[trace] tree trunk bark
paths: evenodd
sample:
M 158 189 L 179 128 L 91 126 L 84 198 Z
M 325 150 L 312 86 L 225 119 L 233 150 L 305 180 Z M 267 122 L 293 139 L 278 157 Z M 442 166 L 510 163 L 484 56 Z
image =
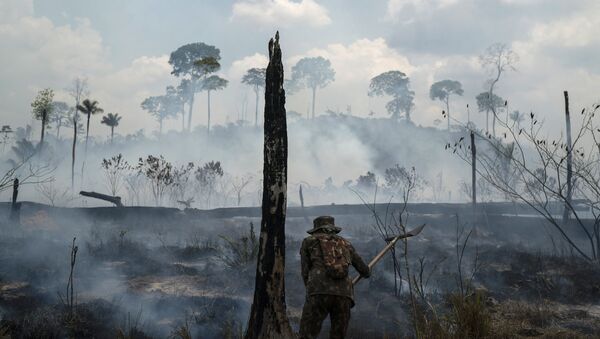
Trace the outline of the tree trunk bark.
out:
M 47 117 L 47 113 L 45 111 L 42 115 L 42 126 L 41 131 L 40 148 L 40 153 L 43 146 L 45 133 L 45 129 Z
M 564 90 L 565 110 L 566 131 L 567 155 L 567 193 L 566 200 L 563 213 L 563 223 L 566 223 L 569 218 L 570 214 L 570 205 L 572 201 L 572 146 L 571 127 L 569 107 L 569 101 L 568 92 Z
M 185 130 L 185 111 L 182 105 L 181 115 L 182 113 L 182 132 L 186 131 Z
M 89 137 L 89 127 L 90 123 L 91 113 L 88 113 L 87 116 L 86 132 L 86 136 L 84 152 L 84 159 L 82 163 L 81 174 L 81 184 L 83 184 L 84 173 L 85 165 L 87 158 L 88 143 Z
M 114 132 L 114 126 L 111 126 L 111 145 L 113 144 Z
M 77 110 L 74 114 L 73 121 L 73 128 L 74 134 L 73 138 L 72 151 L 72 155 L 71 174 L 71 187 L 73 190 L 74 186 L 74 171 L 76 155 L 77 130 L 78 115 Z
M 448 122 L 447 126 L 447 130 L 450 131 L 450 116 L 449 99 L 449 94 L 446 98 L 446 109 Z
M 471 131 L 470 135 L 471 149 L 472 174 L 472 201 L 473 213 L 477 212 L 476 211 L 477 198 L 476 191 L 476 153 L 475 136 L 474 132 Z
M 302 187 L 300 184 L 299 189 L 299 195 L 301 206 L 303 216 L 306 223 L 309 223 L 309 219 L 308 217 L 305 209 L 304 200 Z
M 316 87 L 313 87 L 312 90 L 312 119 L 316 118 L 315 117 L 315 110 L 316 92 Z
M 10 218 L 9 216 L 10 221 L 16 223 L 20 223 L 20 209 L 21 205 L 17 202 L 19 190 L 18 191 L 19 185 L 19 181 L 16 177 L 13 182 L 13 190 L 11 206 Z
M 207 93 L 207 107 L 208 115 L 207 130 L 207 134 L 210 134 L 210 122 L 211 118 L 210 105 L 210 90 L 208 90 Z
M 258 109 L 259 93 L 259 89 L 258 85 L 255 85 L 255 127 L 258 127 Z
M 269 62 L 266 75 L 264 127 L 264 156 L 263 181 L 262 216 L 254 295 L 248 326 L 245 335 L 245 339 L 264 338 L 295 338 L 289 322 L 286 311 L 285 292 L 285 228 L 287 188 L 287 158 L 288 152 L 285 101 L 285 93 L 283 87 L 284 74 L 279 43 L 279 32 L 269 43 Z
M 118 207 L 123 207 L 123 205 L 121 201 L 121 197 L 117 196 L 112 196 L 99 193 L 95 192 L 80 191 L 80 195 L 84 196 L 98 199 L 102 200 L 107 201 L 114 204 Z
M 188 132 L 192 132 L 191 131 L 192 114 L 194 102 L 194 92 L 192 92 L 190 99 L 188 110 Z

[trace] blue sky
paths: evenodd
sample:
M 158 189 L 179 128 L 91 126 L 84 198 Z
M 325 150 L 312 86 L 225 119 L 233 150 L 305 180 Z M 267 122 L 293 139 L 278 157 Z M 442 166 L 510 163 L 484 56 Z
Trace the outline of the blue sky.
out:
M 307 0 L 163 1 L 0 0 L 0 43 L 3 47 L 0 92 L 0 123 L 18 126 L 31 122 L 29 103 L 39 89 L 49 87 L 56 89 L 58 100 L 71 100 L 64 90 L 76 75 L 89 79 L 92 99 L 98 99 L 107 112 L 118 112 L 124 117 L 118 132 L 129 133 L 141 128 L 148 132 L 155 130 L 158 124 L 138 106 L 146 96 L 162 94 L 166 85 L 176 85 L 179 80 L 169 74 L 168 54 L 181 45 L 199 41 L 214 45 L 221 49 L 222 61 L 220 75 L 230 80 L 230 86 L 212 97 L 215 123 L 236 121 L 245 110 L 253 110 L 253 96 L 249 88 L 238 83 L 247 68 L 265 65 L 266 43 L 277 28 L 281 32 L 285 66 L 287 70 L 302 57 L 319 55 L 330 59 L 336 71 L 336 81 L 318 93 L 317 111 L 334 110 L 344 111 L 350 105 L 354 115 L 386 117 L 385 98 L 369 98 L 366 94 L 370 77 L 394 68 L 408 74 L 416 97 L 414 120 L 419 124 L 430 126 L 441 117 L 441 104 L 428 98 L 429 87 L 435 80 L 450 79 L 462 81 L 466 94 L 452 103 L 457 119 L 466 120 L 466 103 L 475 106 L 473 97 L 482 91 L 489 76 L 479 63 L 478 57 L 491 43 L 504 42 L 520 56 L 516 72 L 507 73 L 499 83 L 498 94 L 510 100 L 511 106 L 522 111 L 535 111 L 558 129 L 562 107 L 562 89 L 569 89 L 576 107 L 588 106 L 598 101 L 600 36 L 595 32 L 600 25 L 600 2 L 593 0 L 381 0 L 377 1 Z M 289 97 L 287 109 L 305 113 L 310 104 L 308 92 L 301 92 Z M 194 114 L 194 125 L 203 124 L 206 118 L 204 97 L 199 95 Z M 106 137 L 98 119 L 92 133 Z M 166 129 L 178 129 L 179 121 L 167 122 Z M 483 123 L 483 116 L 472 112 L 477 123 Z

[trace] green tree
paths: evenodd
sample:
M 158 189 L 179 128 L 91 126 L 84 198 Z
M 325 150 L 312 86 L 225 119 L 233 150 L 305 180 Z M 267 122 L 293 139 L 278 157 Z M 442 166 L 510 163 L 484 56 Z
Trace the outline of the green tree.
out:
M 86 137 L 85 150 L 85 154 L 87 154 L 87 149 L 89 136 L 89 132 L 91 116 L 97 114 L 103 113 L 105 111 L 99 107 L 99 103 L 95 100 L 85 99 L 81 104 L 77 106 L 77 110 L 81 112 L 87 116 L 86 121 Z
M 241 82 L 248 85 L 252 86 L 255 94 L 255 126 L 258 126 L 258 106 L 260 89 L 265 87 L 266 68 L 250 68 L 243 77 Z
M 501 43 L 495 43 L 487 48 L 485 52 L 479 58 L 482 67 L 486 68 L 492 77 L 487 82 L 489 85 L 488 93 L 490 98 L 494 96 L 494 90 L 501 77 L 506 71 L 515 70 L 514 66 L 518 61 L 520 57 L 506 45 Z M 496 110 L 497 106 L 491 104 L 490 109 L 493 114 L 492 132 L 495 137 L 495 125 L 497 117 Z M 486 125 L 486 131 L 489 132 L 489 126 Z M 489 119 L 485 118 L 487 123 Z
M 517 110 L 516 110 L 509 114 L 509 118 L 517 125 L 517 130 L 520 130 L 520 123 L 524 121 L 525 119 L 525 114 Z
M 499 108 L 503 107 L 504 103 L 504 99 L 493 93 L 491 97 L 489 92 L 483 92 L 476 96 L 476 99 L 479 112 L 486 112 L 486 126 L 490 125 L 489 124 L 489 112 L 495 112 Z M 486 128 L 487 133 L 488 132 Z
M 386 108 L 393 118 L 399 119 L 401 112 L 404 112 L 407 121 L 411 123 L 410 112 L 414 107 L 414 92 L 410 90 L 410 80 L 402 71 L 389 71 L 388 72 L 382 73 L 371 79 L 368 95 L 371 96 L 380 96 L 387 95 L 392 97 L 392 100 L 386 104 Z
M 151 115 L 152 115 L 159 124 L 159 136 L 162 135 L 163 125 L 164 120 L 170 118 L 177 116 L 181 110 L 181 99 L 178 95 L 176 90 L 173 86 L 168 86 L 165 95 L 157 96 L 152 96 L 145 99 L 141 104 L 142 109 L 146 110 Z
M 39 92 L 34 100 L 31 104 L 33 114 L 35 119 L 40 120 L 42 124 L 41 133 L 40 143 L 39 148 L 41 149 L 44 142 L 45 129 L 49 122 L 49 118 L 52 113 L 53 109 L 53 105 L 54 91 L 48 88 Z
M 60 131 L 61 127 L 65 125 L 65 122 L 68 118 L 69 114 L 72 109 L 67 103 L 60 101 L 53 101 L 53 112 L 50 118 L 50 123 L 54 123 L 56 130 L 56 138 L 59 139 L 60 137 Z
M 451 95 L 457 95 L 462 96 L 464 92 L 462 88 L 462 84 L 460 82 L 452 80 L 443 80 L 435 83 L 431 85 L 430 90 L 430 100 L 439 100 L 445 103 L 448 122 L 447 128 L 450 129 L 450 110 L 449 99 Z
M 81 98 L 89 95 L 88 84 L 87 79 L 78 77 L 73 80 L 72 85 L 68 90 L 69 94 L 72 96 L 75 101 L 75 108 L 73 111 L 72 119 L 69 119 L 69 121 L 72 125 L 73 129 L 73 139 L 71 153 L 72 153 L 71 172 L 71 187 L 74 188 L 74 172 L 76 157 L 76 153 L 77 137 L 82 129 L 78 129 L 80 126 L 79 113 L 78 115 Z
M 191 80 L 187 79 L 182 79 L 180 83 L 176 88 L 176 92 L 179 97 L 179 100 L 181 104 L 181 108 L 180 112 L 182 119 L 182 132 L 186 131 L 185 130 L 185 111 L 184 106 L 186 103 L 188 104 L 193 101 L 193 96 L 194 92 L 193 92 L 191 84 Z
M 77 106 L 77 110 L 82 112 L 83 114 L 87 115 L 86 122 L 86 134 L 84 154 L 84 160 L 82 163 L 82 181 L 83 179 L 84 169 L 87 156 L 88 145 L 89 137 L 89 132 L 91 116 L 97 114 L 103 113 L 105 111 L 99 107 L 99 103 L 95 100 L 85 99 L 81 104 Z M 73 126 L 77 126 L 76 124 Z
M 295 88 L 309 88 L 312 92 L 312 118 L 314 119 L 315 115 L 316 95 L 317 89 L 325 87 L 335 80 L 335 72 L 331 66 L 330 61 L 320 56 L 318 57 L 306 57 L 299 60 L 292 68 L 292 73 L 291 86 L 289 86 L 288 90 Z
M 117 114 L 109 113 L 108 114 L 102 117 L 102 119 L 101 123 L 107 125 L 111 130 L 111 144 L 112 144 L 114 136 L 114 128 L 118 126 L 120 121 L 122 117 Z
M 225 88 L 228 84 L 228 80 L 222 78 L 216 75 L 212 75 L 203 81 L 203 88 L 207 93 L 207 103 L 208 113 L 207 118 L 208 116 L 207 127 L 207 133 L 210 133 L 211 111 L 210 106 L 210 95 L 211 91 L 221 90 Z
M 187 102 L 188 106 L 188 130 L 191 131 L 191 120 L 193 109 L 195 93 L 201 91 L 201 78 L 196 62 L 204 58 L 211 58 L 217 61 L 220 60 L 220 50 L 213 46 L 202 43 L 192 43 L 180 47 L 170 55 L 169 64 L 173 67 L 172 74 L 178 77 L 186 78 L 190 81 L 188 84 Z
M 161 111 L 161 103 L 162 99 L 161 96 L 152 96 L 145 99 L 141 104 L 141 108 L 145 110 L 157 120 L 159 124 L 159 136 L 162 132 L 163 121 L 166 117 L 162 113 L 165 111 Z

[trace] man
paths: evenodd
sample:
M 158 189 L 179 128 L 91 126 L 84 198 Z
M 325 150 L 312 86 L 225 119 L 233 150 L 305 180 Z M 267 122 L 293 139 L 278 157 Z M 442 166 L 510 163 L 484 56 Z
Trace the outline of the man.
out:
M 341 229 L 335 225 L 333 216 L 322 216 L 314 219 L 313 228 L 307 232 L 311 235 L 303 240 L 300 252 L 301 258 L 302 275 L 306 289 L 306 299 L 302 314 L 300 326 L 300 339 L 317 338 L 323 321 L 329 314 L 331 323 L 330 338 L 345 338 L 350 317 L 350 309 L 354 306 L 353 295 L 353 286 L 348 273 L 349 264 L 354 266 L 361 276 L 367 279 L 370 275 L 370 269 L 356 252 L 350 242 L 338 235 Z

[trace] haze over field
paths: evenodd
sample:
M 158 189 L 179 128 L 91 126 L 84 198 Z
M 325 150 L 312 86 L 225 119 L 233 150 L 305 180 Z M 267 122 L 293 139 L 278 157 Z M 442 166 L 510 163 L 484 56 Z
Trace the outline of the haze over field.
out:
M 414 123 L 431 127 L 441 116 L 442 105 L 429 99 L 429 87 L 435 81 L 450 79 L 462 82 L 465 94 L 453 100 L 452 107 L 456 118 L 467 121 L 466 104 L 471 104 L 471 118 L 480 125 L 485 115 L 475 112 L 475 96 L 482 91 L 489 76 L 479 63 L 478 57 L 493 42 L 505 43 L 518 54 L 517 72 L 508 72 L 495 93 L 509 100 L 511 109 L 537 112 L 555 129 L 559 129 L 562 89 L 569 89 L 576 107 L 587 107 L 596 101 L 600 70 L 596 61 L 600 56 L 600 39 L 593 28 L 600 24 L 600 3 L 593 0 L 562 1 L 558 0 L 499 0 L 485 1 L 465 0 L 313 1 L 267 0 L 245 1 L 126 1 L 83 2 L 71 0 L 46 1 L 22 0 L 1 0 L 0 5 L 0 44 L 2 48 L 0 76 L 0 113 L 3 124 L 23 125 L 31 122 L 29 104 L 39 89 L 50 87 L 57 91 L 57 99 L 69 100 L 64 90 L 75 76 L 88 78 L 92 96 L 109 112 L 116 112 L 124 116 L 117 133 L 127 134 L 143 128 L 147 134 L 158 128 L 156 122 L 140 108 L 141 101 L 148 96 L 162 94 L 167 85 L 177 85 L 180 80 L 170 74 L 169 54 L 183 44 L 200 41 L 221 49 L 221 69 L 218 74 L 229 81 L 229 86 L 212 96 L 213 122 L 219 124 L 238 121 L 242 117 L 252 121 L 254 101 L 253 89 L 239 82 L 248 68 L 267 66 L 263 40 L 279 28 L 283 37 L 284 63 L 287 73 L 298 60 L 307 56 L 322 56 L 329 60 L 336 73 L 335 81 L 317 93 L 317 115 L 328 110 L 346 112 L 349 107 L 353 115 L 387 117 L 385 98 L 367 96 L 369 81 L 373 76 L 395 68 L 409 75 L 415 95 Z M 310 108 L 310 90 L 302 90 L 288 97 L 288 109 L 305 115 Z M 193 125 L 206 124 L 206 95 L 197 95 Z M 96 119 L 90 134 L 106 138 L 107 132 Z M 172 119 L 165 121 L 165 129 L 177 129 L 180 121 Z

